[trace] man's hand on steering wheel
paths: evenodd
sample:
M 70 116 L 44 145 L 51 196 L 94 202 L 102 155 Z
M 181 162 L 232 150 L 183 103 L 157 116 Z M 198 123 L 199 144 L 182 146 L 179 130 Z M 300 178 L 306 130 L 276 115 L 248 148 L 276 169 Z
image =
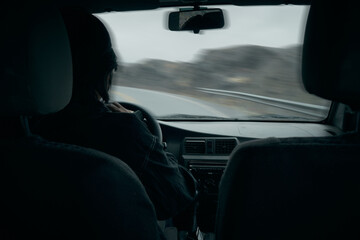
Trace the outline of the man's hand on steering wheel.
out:
M 113 103 L 109 103 L 105 104 L 107 108 L 108 108 L 113 112 L 129 113 L 133 113 L 133 111 L 126 108 L 119 103 L 117 102 L 111 102 Z
M 146 109 L 136 104 L 128 102 L 112 102 L 105 105 L 113 112 L 130 113 L 134 113 L 135 111 L 139 111 L 141 112 L 144 119 L 142 119 L 145 123 L 152 134 L 158 138 L 161 143 L 162 141 L 162 132 L 159 124 L 155 117 Z

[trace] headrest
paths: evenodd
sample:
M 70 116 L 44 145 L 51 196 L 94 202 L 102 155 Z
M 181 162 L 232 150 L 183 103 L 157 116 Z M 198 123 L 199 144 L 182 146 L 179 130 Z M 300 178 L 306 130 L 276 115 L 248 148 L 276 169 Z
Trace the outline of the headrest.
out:
M 61 110 L 70 101 L 72 89 L 72 70 L 71 53 L 66 30 L 60 12 L 54 7 L 44 3 L 49 1 L 15 1 L 12 7 L 4 10 L 0 16 L 0 26 L 1 30 L 0 47 L 0 86 L 1 91 L 0 98 L 0 115 L 5 116 L 32 115 L 52 113 Z
M 331 100 L 344 103 L 356 109 L 360 109 L 360 23 L 359 4 L 354 4 L 355 1 L 342 1 L 337 4 L 327 1 L 316 1 L 314 0 L 309 13 L 304 40 L 302 70 L 303 80 L 306 90 L 321 97 Z

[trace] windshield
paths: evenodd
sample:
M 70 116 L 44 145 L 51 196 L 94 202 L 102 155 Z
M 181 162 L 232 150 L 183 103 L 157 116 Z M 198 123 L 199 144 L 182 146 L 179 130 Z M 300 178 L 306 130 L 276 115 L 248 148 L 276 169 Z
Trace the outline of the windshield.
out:
M 303 34 L 308 8 L 303 6 L 281 6 L 251 7 L 221 6 L 226 16 L 226 27 L 222 29 L 201 31 L 199 35 L 191 32 L 172 32 L 167 29 L 166 19 L 170 11 L 177 11 L 178 9 L 166 9 L 147 11 L 110 13 L 98 15 L 111 31 L 114 48 L 119 58 L 119 69 L 114 73 L 111 97 L 113 101 L 123 101 L 135 103 L 149 109 L 158 119 L 167 120 L 187 119 L 252 120 L 317 121 L 327 118 L 330 102 L 309 94 L 305 91 L 301 81 L 301 55 Z

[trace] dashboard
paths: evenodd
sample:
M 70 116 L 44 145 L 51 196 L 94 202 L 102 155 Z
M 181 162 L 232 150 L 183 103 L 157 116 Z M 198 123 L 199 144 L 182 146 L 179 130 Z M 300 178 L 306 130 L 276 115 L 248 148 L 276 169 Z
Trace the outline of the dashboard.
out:
M 196 211 L 196 218 L 197 224 L 202 232 L 214 232 L 219 184 L 223 173 L 230 158 L 232 151 L 240 144 L 247 141 L 271 137 L 283 138 L 288 137 L 324 137 L 342 134 L 342 131 L 335 127 L 319 123 L 300 123 L 278 122 L 209 122 L 205 121 L 193 122 L 159 121 L 163 134 L 163 138 L 167 146 L 167 150 L 175 155 L 181 164 L 187 168 L 193 175 L 199 183 L 199 194 L 198 203 Z
M 236 143 L 240 144 L 246 141 L 272 137 L 282 138 L 291 137 L 323 137 L 339 135 L 343 132 L 336 127 L 319 123 L 277 122 L 253 122 L 207 121 L 159 121 L 162 131 L 164 141 L 167 145 L 167 151 L 172 152 L 181 162 L 184 166 L 186 164 L 185 160 L 189 158 L 189 155 L 195 155 L 203 161 L 224 156 L 229 156 L 231 152 L 220 153 L 210 150 L 208 145 L 205 146 L 205 152 L 201 151 L 201 142 L 207 142 L 206 139 L 218 139 L 225 138 L 236 139 Z M 190 146 L 195 150 L 200 152 L 188 152 Z M 229 144 L 226 140 L 223 144 Z M 200 146 L 194 146 L 199 143 Z M 189 148 L 184 148 L 186 146 Z

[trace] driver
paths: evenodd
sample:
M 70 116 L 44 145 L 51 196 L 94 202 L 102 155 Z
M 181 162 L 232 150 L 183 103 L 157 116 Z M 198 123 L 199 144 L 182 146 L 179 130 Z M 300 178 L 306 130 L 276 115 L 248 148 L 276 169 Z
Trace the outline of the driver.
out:
M 133 112 L 116 103 L 109 103 L 109 89 L 111 85 L 113 71 L 117 69 L 116 56 L 112 48 L 109 34 L 103 23 L 96 17 L 88 13 L 76 10 L 77 11 L 63 11 L 63 17 L 68 31 L 73 61 L 73 88 L 72 99 L 66 108 L 59 112 L 34 121 L 33 130 L 44 137 L 50 140 L 78 145 L 99 150 L 117 157 L 129 165 L 139 178 L 144 186 L 155 208 L 159 220 L 167 219 L 176 215 L 182 210 L 194 202 L 196 187 L 196 182 L 189 172 L 179 164 L 173 155 L 164 151 L 164 147 L 157 137 L 152 135 L 142 120 L 139 111 Z

